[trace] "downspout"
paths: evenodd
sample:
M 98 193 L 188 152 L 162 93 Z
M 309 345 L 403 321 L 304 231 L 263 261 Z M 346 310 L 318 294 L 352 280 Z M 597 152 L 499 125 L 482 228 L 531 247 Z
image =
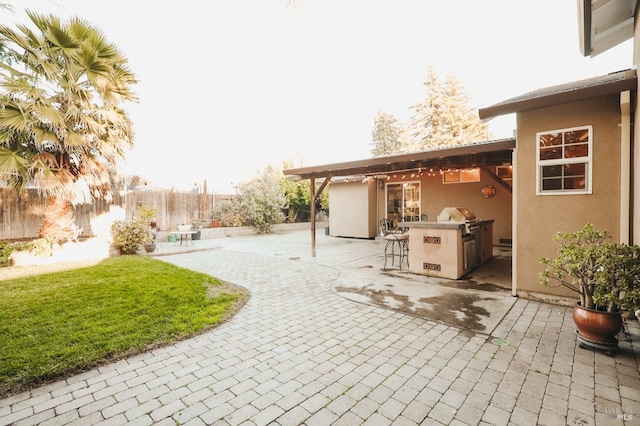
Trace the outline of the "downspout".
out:
M 515 161 L 517 158 L 517 139 L 516 142 L 516 148 L 513 149 L 512 154 L 512 191 L 512 296 L 517 297 L 517 254 L 518 250 L 517 223 L 518 223 L 517 214 L 518 209 L 517 196 L 518 192 L 517 187 L 518 183 L 517 162 Z
M 630 116 L 631 110 L 631 96 L 630 91 L 625 91 L 620 93 L 621 129 L 620 181 L 620 219 L 619 242 L 623 244 L 629 244 L 630 240 L 630 227 L 631 179 L 631 120 Z

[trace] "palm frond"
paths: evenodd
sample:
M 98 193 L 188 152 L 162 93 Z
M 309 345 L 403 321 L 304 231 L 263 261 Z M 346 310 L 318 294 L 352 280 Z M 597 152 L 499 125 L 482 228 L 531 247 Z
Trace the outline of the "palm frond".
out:
M 25 158 L 16 152 L 12 150 L 6 148 L 0 147 L 0 175 L 17 175 L 25 173 L 25 168 L 28 163 L 28 159 Z
M 12 149 L 15 155 L 23 155 L 26 180 L 32 181 L 43 193 L 72 201 L 79 197 L 105 195 L 109 188 L 109 176 L 105 169 L 114 166 L 125 157 L 125 149 L 132 147 L 133 130 L 131 122 L 125 111 L 117 105 L 123 101 L 138 101 L 131 87 L 138 82 L 127 66 L 127 61 L 115 45 L 109 42 L 99 30 L 77 17 L 64 21 L 54 16 L 27 11 L 32 26 L 17 25 L 16 30 L 0 24 L 0 41 L 15 61 L 12 65 L 0 64 L 0 86 L 5 93 L 0 98 L 0 144 L 7 149 Z

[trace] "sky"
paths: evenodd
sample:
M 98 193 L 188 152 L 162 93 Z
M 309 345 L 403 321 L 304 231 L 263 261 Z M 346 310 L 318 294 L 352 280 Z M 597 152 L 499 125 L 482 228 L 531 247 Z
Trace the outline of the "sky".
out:
M 299 0 L 294 8 L 285 0 L 194 0 L 170 1 L 4 0 L 13 6 L 14 12 L 0 11 L 4 24 L 28 24 L 25 9 L 66 18 L 76 15 L 101 30 L 109 41 L 117 44 L 139 81 L 133 88 L 141 102 L 123 105 L 135 125 L 134 149 L 129 152 L 121 173 L 139 176 L 166 189 L 189 190 L 206 185 L 209 193 L 232 193 L 235 185 L 255 177 L 268 166 L 281 167 L 286 160 L 296 168 L 369 158 L 374 120 L 379 109 L 405 122 L 411 117 L 411 107 L 425 98 L 424 80 L 431 65 L 442 81 L 451 73 L 468 90 L 471 108 L 482 108 L 537 89 L 627 69 L 632 67 L 632 43 L 626 42 L 592 59 L 579 54 L 578 17 L 575 0 L 539 0 L 535 2 L 507 0 Z M 511 115 L 487 122 L 495 138 L 512 137 L 516 118 Z

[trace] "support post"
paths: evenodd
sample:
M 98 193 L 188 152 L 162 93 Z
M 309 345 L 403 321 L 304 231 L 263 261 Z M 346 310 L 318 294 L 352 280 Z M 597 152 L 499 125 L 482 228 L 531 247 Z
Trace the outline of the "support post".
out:
M 316 202 L 315 183 L 315 178 L 311 178 L 310 181 L 311 203 L 311 236 L 312 254 L 311 252 L 312 257 L 316 257 L 316 210 L 315 206 Z
M 312 253 L 312 257 L 316 257 L 316 202 L 319 196 L 331 180 L 331 176 L 327 176 L 324 180 L 317 192 L 316 193 L 315 186 L 315 178 L 310 179 L 311 205 L 311 229 Z

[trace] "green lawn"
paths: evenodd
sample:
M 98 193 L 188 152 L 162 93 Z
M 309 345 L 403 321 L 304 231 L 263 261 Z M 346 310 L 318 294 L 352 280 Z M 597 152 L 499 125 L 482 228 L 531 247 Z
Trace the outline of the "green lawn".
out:
M 0 281 L 0 396 L 5 396 L 32 386 L 75 373 L 196 334 L 215 326 L 237 311 L 246 301 L 249 295 L 244 290 L 224 283 L 208 275 L 180 268 L 158 260 L 143 256 L 121 256 L 104 260 L 95 266 L 16 279 Z

